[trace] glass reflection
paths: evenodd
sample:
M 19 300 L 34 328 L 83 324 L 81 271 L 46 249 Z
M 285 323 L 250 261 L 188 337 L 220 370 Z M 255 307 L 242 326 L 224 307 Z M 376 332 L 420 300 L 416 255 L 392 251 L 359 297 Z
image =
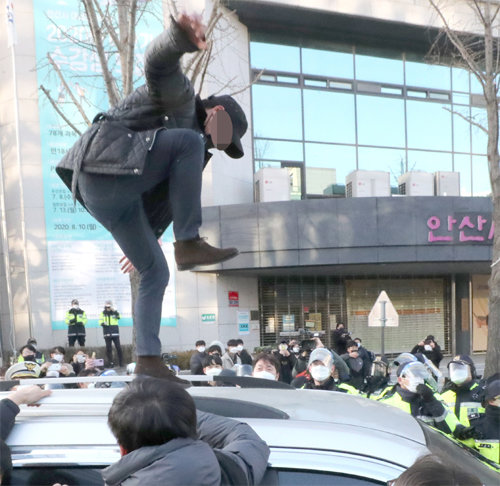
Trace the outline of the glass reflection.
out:
M 311 167 L 320 168 L 330 168 L 335 169 L 336 184 L 345 184 L 345 178 L 350 172 L 356 169 L 356 151 L 354 146 L 348 146 L 324 144 L 312 143 L 305 143 L 306 170 Z
M 426 64 L 421 62 L 416 62 L 408 61 L 405 63 L 406 75 L 406 84 L 409 86 L 431 88 L 447 90 L 451 90 L 450 81 L 450 67 L 446 66 Z
M 333 142 L 346 143 L 355 143 L 355 127 L 354 94 L 335 93 L 312 90 L 304 90 L 304 127 L 306 140 L 311 141 Z
M 470 197 L 472 194 L 472 192 L 471 163 L 472 165 L 471 156 L 469 155 L 455 155 L 454 158 L 453 170 L 456 172 L 460 172 L 460 196 L 465 196 Z
M 407 100 L 407 122 L 408 144 L 408 148 L 415 148 L 445 150 L 451 151 L 452 146 L 450 105 L 446 105 L 423 101 Z
M 476 197 L 481 196 L 490 196 L 491 192 L 491 188 L 487 158 L 486 156 L 472 156 L 472 195 Z
M 380 170 L 390 172 L 391 175 L 390 180 L 391 186 L 396 187 L 398 186 L 398 177 L 407 171 L 404 150 L 368 147 L 359 147 L 358 151 L 359 163 L 359 168 L 365 170 Z
M 465 152 L 470 153 L 471 147 L 471 125 L 468 121 L 457 114 L 453 114 L 453 148 L 455 152 Z M 470 116 L 468 107 L 454 107 L 454 111 L 466 117 Z
M 272 160 L 302 162 L 303 160 L 303 155 L 302 142 L 295 142 L 279 141 L 254 138 L 254 154 L 256 159 L 265 159 Z
M 405 137 L 404 104 L 403 99 L 386 98 L 374 96 L 358 95 L 357 99 L 358 121 L 358 143 L 364 145 L 368 145 L 405 147 Z
M 389 59 L 381 57 L 376 57 L 364 55 L 356 54 L 355 58 L 356 72 L 356 78 L 359 80 L 383 82 L 395 84 L 404 84 L 403 63 L 402 59 Z
M 452 68 L 452 90 L 455 91 L 465 92 L 469 92 L 469 73 L 467 70 L 460 68 Z
M 308 48 L 302 48 L 302 59 L 303 73 L 322 76 L 352 79 L 354 77 L 353 68 L 353 54 L 349 53 L 328 51 Z
M 431 173 L 439 171 L 452 171 L 452 153 L 424 151 L 414 151 L 408 150 L 408 165 L 409 171 L 423 171 Z
M 300 72 L 300 50 L 298 47 L 258 42 L 250 42 L 250 58 L 252 68 L 272 70 L 273 71 Z
M 253 106 L 253 114 L 254 132 L 255 136 L 298 140 L 303 138 L 302 132 L 301 93 L 299 89 L 255 84 L 252 88 Z

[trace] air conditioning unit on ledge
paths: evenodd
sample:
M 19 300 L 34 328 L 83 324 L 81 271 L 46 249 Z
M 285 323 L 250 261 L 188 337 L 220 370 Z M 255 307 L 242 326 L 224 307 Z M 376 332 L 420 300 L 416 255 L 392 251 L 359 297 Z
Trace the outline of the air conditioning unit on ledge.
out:
M 390 176 L 389 172 L 380 171 L 356 170 L 346 175 L 346 197 L 391 197 Z
M 256 202 L 265 202 L 286 201 L 290 201 L 290 193 L 291 183 L 289 170 L 285 168 L 262 168 L 254 175 L 255 199 Z
M 435 194 L 438 196 L 460 196 L 460 172 L 452 172 L 440 171 L 435 173 Z
M 434 196 L 434 174 L 421 171 L 411 171 L 413 172 L 408 172 L 398 177 L 399 192 L 401 195 L 412 196 Z

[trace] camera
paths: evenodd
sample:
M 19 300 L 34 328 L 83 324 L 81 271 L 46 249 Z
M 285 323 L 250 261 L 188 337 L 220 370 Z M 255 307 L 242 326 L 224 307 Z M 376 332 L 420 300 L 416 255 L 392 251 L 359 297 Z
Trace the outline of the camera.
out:
M 94 359 L 94 366 L 104 366 L 104 360 L 102 359 Z

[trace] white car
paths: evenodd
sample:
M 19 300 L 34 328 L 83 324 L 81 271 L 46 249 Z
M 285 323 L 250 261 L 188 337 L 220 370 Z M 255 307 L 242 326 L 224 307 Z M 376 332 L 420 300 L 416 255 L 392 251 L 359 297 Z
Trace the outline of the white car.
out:
M 209 387 L 202 386 L 188 388 L 199 409 L 225 416 L 237 418 L 250 424 L 271 448 L 268 470 L 262 484 L 267 485 L 379 485 L 397 477 L 420 456 L 432 452 L 439 452 L 453 462 L 478 476 L 485 485 L 500 485 L 499 472 L 481 462 L 476 455 L 409 415 L 395 408 L 357 396 L 327 391 L 223 387 Z M 120 390 L 116 388 L 96 388 L 96 389 L 54 390 L 52 395 L 42 400 L 40 407 L 22 407 L 14 428 L 7 440 L 13 454 L 13 485 L 51 485 L 57 482 L 70 485 L 103 485 L 99 470 L 120 458 L 119 449 L 107 425 L 107 413 L 113 398 Z

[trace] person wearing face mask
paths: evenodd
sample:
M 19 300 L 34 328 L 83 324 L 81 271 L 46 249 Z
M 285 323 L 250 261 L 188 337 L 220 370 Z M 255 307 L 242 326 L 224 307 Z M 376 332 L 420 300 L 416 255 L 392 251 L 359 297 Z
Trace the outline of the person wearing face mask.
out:
M 333 377 L 335 371 L 334 356 L 327 348 L 317 348 L 311 352 L 308 364 L 307 374 L 296 377 L 291 384 L 294 388 L 324 390 L 336 391 L 358 395 L 360 393 L 352 386 L 345 383 L 337 383 Z
M 99 324 L 102 328 L 106 347 L 106 351 L 107 363 L 109 367 L 114 367 L 114 363 L 112 358 L 112 344 L 114 343 L 117 355 L 119 367 L 123 367 L 123 355 L 120 341 L 119 330 L 120 313 L 114 308 L 111 300 L 107 300 L 105 303 L 105 307 L 101 313 L 99 320 Z
M 79 307 L 79 302 L 77 299 L 73 299 L 71 303 L 71 308 L 67 312 L 65 319 L 65 322 L 68 327 L 68 345 L 72 348 L 77 340 L 80 346 L 85 346 L 85 341 L 86 335 L 85 326 L 87 322 L 87 317 L 84 310 Z
M 357 337 L 353 340 L 357 345 L 359 354 L 362 359 L 367 360 L 371 363 L 375 360 L 375 353 L 366 349 L 362 344 L 362 342 L 361 338 Z
M 397 384 L 394 388 L 394 393 L 385 395 L 377 401 L 394 406 L 405 411 L 447 434 L 451 434 L 460 439 L 467 439 L 471 432 L 470 429 L 466 429 L 458 420 L 453 411 L 448 408 L 439 394 L 432 389 L 426 382 L 431 380 L 430 374 L 425 365 L 416 361 L 400 364 L 397 371 Z
M 198 340 L 195 344 L 196 351 L 191 355 L 190 360 L 190 371 L 191 375 L 200 375 L 204 374 L 203 369 L 203 362 L 207 356 L 206 349 L 206 344 L 204 340 Z M 195 383 L 196 387 L 200 383 Z
M 342 355 L 341 356 L 349 368 L 350 377 L 349 384 L 360 390 L 364 389 L 366 376 L 369 376 L 371 364 L 370 360 L 362 357 L 359 351 L 359 347 L 355 341 L 347 341 L 347 353 Z
M 27 361 L 34 361 L 41 365 L 45 360 L 44 354 L 40 352 L 37 348 L 37 341 L 33 338 L 29 338 L 26 345 L 20 349 L 20 353 L 18 358 L 18 362 Z M 25 359 L 26 355 L 28 355 L 32 358 L 33 353 L 34 355 L 34 359 Z M 24 351 L 26 347 L 29 351 Z
M 286 341 L 281 341 L 278 346 L 278 350 L 273 350 L 272 353 L 274 357 L 278 362 L 280 366 L 280 370 L 279 380 L 285 383 L 290 384 L 293 378 L 292 373 L 297 360 L 293 351 L 291 347 L 287 345 Z M 297 355 L 300 349 L 297 345 Z
M 458 418 L 461 424 L 468 428 L 471 425 L 486 412 L 482 405 L 485 390 L 477 378 L 475 366 L 473 360 L 467 355 L 457 355 L 448 363 L 448 367 L 450 380 L 445 387 L 441 395 L 448 407 L 452 410 Z M 466 445 L 473 446 L 473 439 L 467 439 Z
M 486 383 L 486 388 L 484 400 L 485 408 L 485 414 L 476 422 L 474 422 L 473 430 L 474 446 L 485 458 L 500 465 L 500 379 L 496 378 Z
M 428 335 L 425 339 L 421 341 L 416 345 L 415 345 L 411 351 L 411 354 L 420 353 L 424 354 L 438 369 L 440 363 L 443 358 L 443 355 L 440 347 L 435 340 L 434 335 Z
M 240 356 L 238 354 L 238 343 L 236 339 L 230 339 L 227 343 L 227 351 L 221 356 L 223 367 L 222 368 L 232 370 L 235 364 L 242 364 Z
M 237 347 L 237 353 L 240 359 L 242 365 L 252 365 L 253 361 L 252 357 L 244 347 L 244 343 L 242 339 L 240 338 L 236 340 L 237 344 L 236 349 Z
M 268 379 L 266 380 L 278 381 L 280 376 L 280 363 L 274 354 L 266 353 L 261 353 L 256 356 L 252 372 L 252 376 L 255 378 Z
M 88 359 L 88 355 L 86 354 L 84 350 L 80 349 L 73 356 L 72 361 L 72 365 L 74 370 L 77 375 L 86 368 L 86 363 Z
M 223 370 L 222 361 L 219 355 L 215 354 L 216 355 L 206 355 L 202 362 L 202 373 L 198 374 L 204 374 L 212 378 L 216 376 L 220 375 Z M 213 386 L 217 386 L 216 382 L 213 380 L 208 381 L 208 385 Z M 201 385 L 205 385 L 205 383 L 201 383 Z

